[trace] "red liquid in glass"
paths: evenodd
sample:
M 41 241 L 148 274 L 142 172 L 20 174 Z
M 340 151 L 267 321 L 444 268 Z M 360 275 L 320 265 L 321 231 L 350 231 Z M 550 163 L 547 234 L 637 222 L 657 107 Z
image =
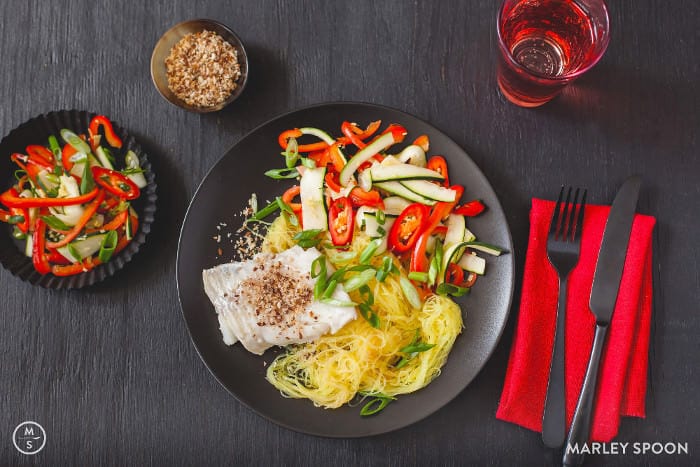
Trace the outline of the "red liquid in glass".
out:
M 500 19 L 500 27 L 502 43 L 518 66 L 501 55 L 499 66 L 498 82 L 503 94 L 518 105 L 531 106 L 541 105 L 551 99 L 570 81 L 566 76 L 586 67 L 596 58 L 595 41 L 595 26 L 584 10 L 573 0 L 526 0 L 510 6 L 506 5 Z

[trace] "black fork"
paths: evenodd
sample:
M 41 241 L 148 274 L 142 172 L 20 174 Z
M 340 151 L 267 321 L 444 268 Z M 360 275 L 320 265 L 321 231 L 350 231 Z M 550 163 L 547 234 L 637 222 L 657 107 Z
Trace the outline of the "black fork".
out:
M 579 260 L 581 234 L 587 190 L 583 190 L 579 201 L 580 189 L 576 189 L 572 199 L 572 187 L 566 191 L 566 201 L 561 203 L 566 189 L 562 186 L 551 221 L 547 244 L 547 253 L 550 262 L 559 274 L 559 294 L 554 341 L 543 419 L 542 436 L 544 444 L 551 448 L 559 448 L 563 446 L 566 436 L 565 371 L 564 365 L 565 357 L 565 332 L 567 287 L 568 276 Z

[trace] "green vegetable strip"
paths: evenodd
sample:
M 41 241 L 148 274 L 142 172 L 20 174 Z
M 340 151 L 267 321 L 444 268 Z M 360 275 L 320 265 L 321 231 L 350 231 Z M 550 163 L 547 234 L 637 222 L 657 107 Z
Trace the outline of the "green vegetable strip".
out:
M 111 258 L 116 248 L 118 241 L 118 235 L 116 231 L 112 230 L 113 231 L 109 231 L 103 240 L 99 252 L 98 257 L 102 263 L 108 262 Z
M 395 400 L 394 397 L 378 394 L 366 404 L 363 407 L 360 412 L 361 416 L 370 416 L 378 413 L 384 409 L 391 401 Z
M 344 282 L 344 287 L 347 293 L 355 290 L 367 284 L 375 275 L 375 271 L 371 269 L 368 269 L 356 275 Z
M 266 171 L 264 175 L 274 179 L 291 179 L 295 178 L 299 176 L 299 174 L 296 168 L 284 168 L 280 169 L 274 169 Z

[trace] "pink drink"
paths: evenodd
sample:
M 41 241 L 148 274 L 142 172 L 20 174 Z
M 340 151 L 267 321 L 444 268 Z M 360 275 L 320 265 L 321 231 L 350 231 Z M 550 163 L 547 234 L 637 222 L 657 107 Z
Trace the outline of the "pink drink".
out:
M 498 20 L 499 49 L 498 85 L 505 96 L 513 103 L 527 107 L 540 106 L 555 97 L 564 86 L 589 69 L 602 57 L 609 41 L 609 26 L 606 4 L 601 0 L 506 0 L 500 10 Z

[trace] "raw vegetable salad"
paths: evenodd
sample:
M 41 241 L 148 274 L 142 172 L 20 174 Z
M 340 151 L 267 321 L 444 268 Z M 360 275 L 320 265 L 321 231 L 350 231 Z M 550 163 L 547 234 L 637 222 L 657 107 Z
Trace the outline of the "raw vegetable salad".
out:
M 427 135 L 420 136 L 395 154 L 391 154 L 391 148 L 405 139 L 407 132 L 403 125 L 391 124 L 380 132 L 381 121 L 372 122 L 364 129 L 346 120 L 340 127 L 342 136 L 335 138 L 319 128 L 295 128 L 282 132 L 278 139 L 286 163 L 284 168 L 267 171 L 266 175 L 275 179 L 298 179 L 299 183 L 291 187 L 280 197 L 253 215 L 249 221 L 259 221 L 278 210 L 285 214 L 290 222 L 302 230 L 294 239 L 302 247 L 316 246 L 330 237 L 323 246 L 341 250 L 350 246 L 355 228 L 363 230 L 372 240 L 363 256 L 377 256 L 388 250 L 394 253 L 408 273 L 409 281 L 402 281 L 402 289 L 407 298 L 416 309 L 429 294 L 461 296 L 467 293 L 480 275 L 485 274 L 486 262 L 480 254 L 500 255 L 504 250 L 496 246 L 478 241 L 466 224 L 466 218 L 478 215 L 486 208 L 479 199 L 461 203 L 464 186 L 450 183 L 448 167 L 444 157 L 437 155 L 428 158 L 430 143 Z M 298 140 L 311 137 L 319 141 L 301 145 Z M 344 154 L 354 150 L 350 158 Z
M 25 241 L 25 254 L 30 257 L 37 272 L 59 276 L 69 276 L 89 271 L 98 265 L 107 262 L 133 239 L 138 227 L 138 215 L 130 204 L 140 196 L 140 189 L 147 185 L 138 157 L 132 150 L 124 154 L 124 169 L 116 170 L 113 152 L 118 153 L 123 144 L 108 118 L 99 114 L 91 120 L 86 135 L 79 135 L 68 129 L 60 130 L 61 145 L 55 134 L 50 136 L 46 145 L 30 145 L 26 147 L 26 154 L 14 153 L 10 157 L 20 168 L 15 172 L 16 184 L 0 195 L 0 203 L 5 209 L 0 208 L 0 220 L 13 225 L 13 238 Z M 102 144 L 101 128 L 107 144 Z

